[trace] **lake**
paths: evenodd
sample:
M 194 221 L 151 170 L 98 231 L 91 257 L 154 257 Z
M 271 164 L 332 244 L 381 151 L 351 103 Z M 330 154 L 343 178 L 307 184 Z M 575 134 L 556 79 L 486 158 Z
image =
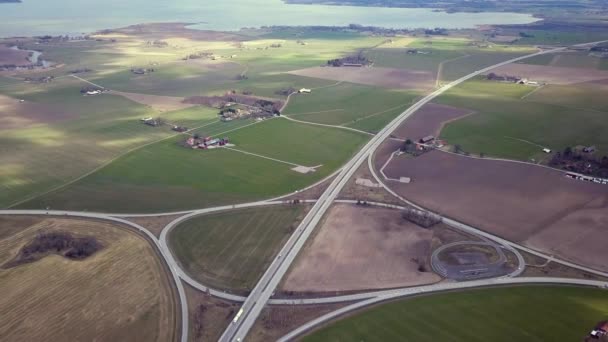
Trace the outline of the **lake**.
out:
M 313 25 L 344 26 L 352 23 L 389 28 L 473 28 L 478 25 L 495 24 L 523 24 L 537 21 L 531 15 L 515 13 L 455 13 L 435 12 L 430 9 L 415 9 L 368 7 L 309 5 L 290 5 L 277 0 L 122 0 L 25 0 L 19 4 L 0 4 L 0 36 L 27 36 L 48 34 L 53 35 L 64 34 L 77 35 L 102 29 L 122 27 L 134 24 L 152 22 L 193 22 L 200 23 L 197 28 L 213 30 L 237 30 L 244 27 L 258 27 L 266 25 L 283 25 L 300 26 Z

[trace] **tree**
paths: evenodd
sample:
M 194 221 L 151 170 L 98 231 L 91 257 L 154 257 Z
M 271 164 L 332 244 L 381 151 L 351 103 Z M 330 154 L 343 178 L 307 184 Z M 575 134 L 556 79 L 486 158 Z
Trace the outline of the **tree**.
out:
M 406 139 L 404 143 L 401 148 L 402 151 L 407 152 L 411 151 L 414 145 L 412 140 L 410 139 Z
M 568 146 L 568 147 L 565 148 L 563 152 L 563 156 L 567 158 L 571 157 L 573 153 L 572 148 Z
M 454 145 L 453 150 L 454 153 L 458 153 L 458 154 L 463 152 L 463 151 L 460 145 L 459 144 L 455 144 L 457 145 Z

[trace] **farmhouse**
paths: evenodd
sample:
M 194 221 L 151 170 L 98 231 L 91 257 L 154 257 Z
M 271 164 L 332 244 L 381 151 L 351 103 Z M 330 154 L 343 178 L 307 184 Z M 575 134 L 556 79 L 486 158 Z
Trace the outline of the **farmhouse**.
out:
M 160 121 L 151 117 L 146 117 L 148 118 L 142 118 L 141 121 L 143 123 L 150 126 L 155 127 L 161 126 L 160 125 Z
M 93 96 L 98 95 L 102 93 L 107 91 L 107 90 L 103 88 L 90 86 L 91 87 L 85 87 L 80 90 L 80 93 L 86 96 Z
M 298 92 L 302 94 L 309 94 L 313 91 L 311 89 L 303 88 L 301 88 Z
M 193 137 L 189 137 L 185 142 L 185 146 L 194 149 L 211 149 L 229 145 L 229 138 L 221 138 L 221 139 L 209 137 L 202 138 L 195 136 Z
M 189 129 L 187 127 L 179 126 L 175 126 L 175 124 L 172 128 L 172 130 L 178 132 L 183 133 L 181 132 L 185 132 Z
M 594 153 L 596 151 L 596 147 L 594 146 L 585 146 L 587 147 L 583 147 L 582 151 L 585 153 Z
M 604 321 L 602 322 L 601 322 L 590 332 L 589 337 L 593 339 L 599 339 L 603 337 L 608 335 L 608 321 Z
M 148 74 L 155 71 L 153 68 L 132 68 L 131 71 L 133 74 L 138 75 L 143 75 Z
M 432 135 L 428 135 L 430 136 L 426 136 L 422 138 L 421 138 L 419 142 L 424 144 L 428 144 L 434 141 L 435 139 L 436 138 Z
M 430 52 L 417 49 L 409 49 L 405 52 L 408 54 L 424 54 L 422 55 L 430 54 L 428 53 Z
M 525 78 L 524 78 L 520 80 L 516 83 L 523 85 L 535 86 L 539 86 L 541 84 L 537 81 L 531 81 Z

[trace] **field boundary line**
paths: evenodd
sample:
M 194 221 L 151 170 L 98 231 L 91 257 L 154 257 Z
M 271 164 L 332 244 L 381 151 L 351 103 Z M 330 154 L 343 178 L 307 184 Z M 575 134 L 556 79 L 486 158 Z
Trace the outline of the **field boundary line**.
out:
M 452 62 L 457 60 L 466 58 L 472 56 L 468 54 L 466 54 L 461 56 L 443 61 L 439 63 L 437 70 L 436 80 L 435 85 L 436 88 L 439 88 L 439 85 L 441 81 L 441 78 L 443 71 L 444 64 Z
M 502 158 L 488 157 L 481 157 L 461 154 L 445 150 L 439 149 L 434 150 L 444 153 L 455 155 L 460 157 L 474 159 L 492 161 L 504 162 L 511 163 L 522 164 L 532 166 L 539 167 L 555 171 L 563 173 L 567 173 L 568 171 L 555 168 L 546 165 L 517 160 L 511 159 Z
M 266 156 L 255 153 L 245 151 L 228 147 L 224 147 L 224 149 L 225 149 L 253 156 L 273 161 L 285 164 L 296 167 L 303 166 L 297 164 Z
M 337 86 L 345 82 L 344 80 L 340 80 L 333 84 L 322 86 L 314 88 L 311 88 L 311 90 L 318 90 L 327 88 Z
M 520 96 L 520 100 L 524 100 L 525 99 L 529 96 L 535 93 L 545 87 L 545 85 L 542 85 L 537 87 L 530 92 L 526 94 L 521 97 Z
M 324 124 L 305 121 L 294 119 L 290 117 L 286 116 L 280 116 L 288 120 L 304 124 L 314 125 L 318 126 L 334 128 L 347 130 L 367 135 L 374 136 L 375 134 L 368 132 L 356 129 L 350 127 L 334 125 Z
M 172 134 L 166 137 L 162 138 L 146 143 L 142 145 L 136 146 L 124 152 L 119 154 L 106 162 L 101 164 L 90 171 L 66 183 L 62 184 L 43 192 L 39 194 L 36 194 L 8 205 L 6 208 L 7 210 L 16 206 L 61 189 L 73 184 L 78 181 L 96 172 L 109 165 L 118 159 L 124 156 L 147 146 L 167 140 L 176 137 L 190 131 L 185 132 Z M 207 126 L 220 121 L 213 121 L 200 126 L 192 129 L 193 130 L 198 129 Z
M 504 136 L 505 138 L 514 140 L 522 142 L 539 147 L 543 149 L 548 148 L 546 147 L 528 140 L 512 137 L 510 136 Z
M 340 124 L 340 126 L 344 126 L 347 127 L 346 125 L 358 122 L 375 116 L 384 114 L 391 111 L 399 109 L 405 106 L 411 105 L 413 103 L 409 103 L 401 104 L 401 105 L 390 108 L 387 109 L 382 111 L 376 112 L 373 113 L 360 118 L 355 119 L 355 120 Z
M 323 111 L 309 112 L 295 113 L 283 115 L 285 116 L 294 117 L 292 116 L 307 115 L 320 114 L 333 112 L 340 111 L 345 111 L 345 109 L 339 108 L 338 109 L 324 110 Z
M 76 75 L 68 75 L 74 78 L 84 82 L 92 85 L 103 89 L 106 89 L 111 90 L 108 88 L 104 87 L 100 85 L 87 80 Z

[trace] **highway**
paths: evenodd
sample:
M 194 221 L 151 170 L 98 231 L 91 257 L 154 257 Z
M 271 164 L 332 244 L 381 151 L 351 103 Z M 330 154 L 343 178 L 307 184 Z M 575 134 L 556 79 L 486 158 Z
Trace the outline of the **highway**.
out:
M 551 284 L 564 285 L 587 286 L 606 288 L 608 287 L 608 282 L 578 279 L 564 278 L 523 277 L 521 278 L 496 278 L 454 283 L 440 283 L 432 285 L 415 287 L 411 288 L 388 291 L 375 297 L 352 304 L 322 316 L 307 323 L 292 331 L 278 340 L 280 342 L 284 342 L 292 340 L 321 324 L 328 322 L 350 312 L 375 304 L 391 300 L 412 296 L 431 293 L 454 290 L 458 290 L 494 286 L 514 285 L 529 284 Z
M 404 121 L 433 99 L 454 87 L 470 79 L 499 67 L 528 58 L 567 49 L 563 47 L 554 49 L 542 51 L 508 60 L 472 73 L 448 84 L 438 89 L 420 100 L 401 114 L 376 135 L 348 162 L 344 166 L 340 172 L 316 203 L 273 261 L 242 306 L 243 313 L 236 322 L 231 323 L 220 338 L 222 342 L 243 340 L 259 315 L 304 244 L 318 223 L 336 198 L 339 193 L 358 168 L 366 159 Z

